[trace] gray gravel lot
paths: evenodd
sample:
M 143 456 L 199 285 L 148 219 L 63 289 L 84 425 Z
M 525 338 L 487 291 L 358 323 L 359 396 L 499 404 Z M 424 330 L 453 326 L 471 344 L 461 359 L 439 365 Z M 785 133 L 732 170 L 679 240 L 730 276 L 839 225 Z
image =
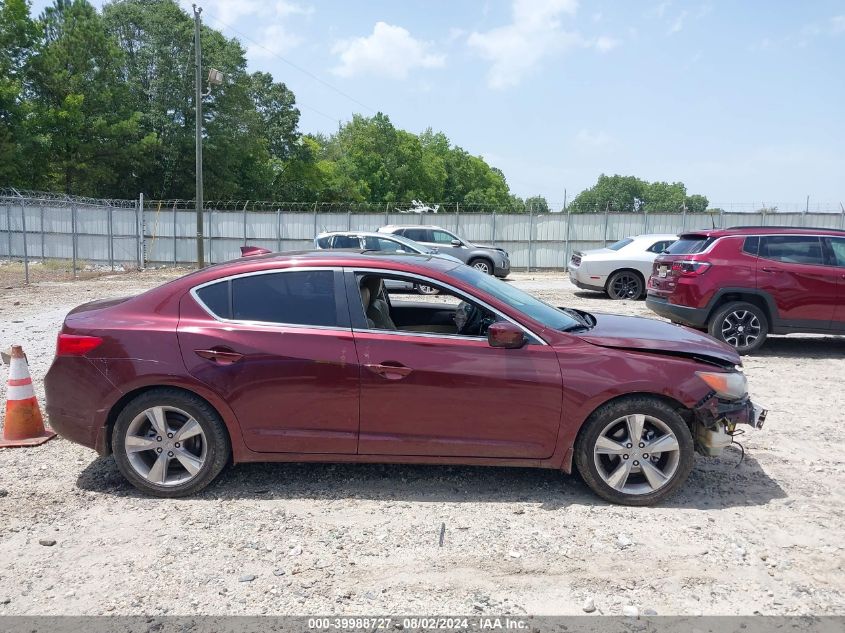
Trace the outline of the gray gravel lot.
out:
M 753 395 L 772 410 L 765 428 L 745 435 L 746 461 L 733 449 L 717 460 L 697 457 L 693 473 L 681 493 L 660 508 L 615 508 L 594 497 L 576 477 L 530 469 L 308 464 L 243 465 L 231 469 L 199 497 L 180 500 L 145 499 L 121 479 L 113 460 L 58 438 L 37 449 L 0 450 L 0 614 L 302 614 L 451 613 L 576 614 L 592 598 L 597 613 L 621 614 L 628 605 L 662 614 L 845 614 L 845 337 L 790 336 L 773 338 L 760 354 L 745 360 Z M 140 292 L 180 273 L 150 270 L 76 282 L 43 282 L 23 289 L 0 289 L 0 348 L 21 342 L 29 356 L 37 392 L 43 402 L 42 379 L 52 359 L 55 337 L 66 311 L 86 300 Z M 512 282 L 555 303 L 589 310 L 651 315 L 642 302 L 610 302 L 599 295 L 574 290 L 563 274 L 514 274 Z M 0 394 L 5 402 L 5 372 Z

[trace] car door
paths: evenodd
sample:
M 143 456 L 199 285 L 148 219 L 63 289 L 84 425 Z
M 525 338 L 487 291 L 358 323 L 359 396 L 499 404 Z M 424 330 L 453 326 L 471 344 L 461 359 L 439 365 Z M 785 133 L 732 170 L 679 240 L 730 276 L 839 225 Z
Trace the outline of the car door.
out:
M 415 331 L 369 329 L 365 320 L 355 272 L 364 275 L 366 271 L 351 271 L 346 275 L 355 342 L 361 367 L 361 421 L 358 454 L 385 455 L 543 459 L 553 454 L 560 425 L 562 406 L 562 381 L 559 363 L 553 349 L 537 338 L 520 349 L 491 348 L 485 338 Z M 406 281 L 437 287 L 444 293 L 454 290 L 421 277 L 404 275 Z
M 767 293 L 774 300 L 781 326 L 788 328 L 828 329 L 833 319 L 837 301 L 839 276 L 835 267 L 827 265 L 820 237 L 809 235 L 771 235 L 761 237 L 757 265 L 757 288 Z
M 178 338 L 182 355 L 189 373 L 222 396 L 232 408 L 241 427 L 245 444 L 256 452 L 321 453 L 355 453 L 357 448 L 359 395 L 359 371 L 340 270 L 299 268 L 246 274 L 196 287 L 181 299 Z
M 442 229 L 431 229 L 431 241 L 428 245 L 438 249 L 439 252 L 451 255 L 466 263 L 469 259 L 470 249 L 465 246 L 463 242 L 453 234 Z M 456 246 L 455 241 L 461 243 Z
M 832 262 L 838 275 L 837 290 L 838 288 L 837 302 L 832 321 L 832 328 L 840 332 L 845 332 L 845 238 L 831 237 L 826 239 L 832 255 Z

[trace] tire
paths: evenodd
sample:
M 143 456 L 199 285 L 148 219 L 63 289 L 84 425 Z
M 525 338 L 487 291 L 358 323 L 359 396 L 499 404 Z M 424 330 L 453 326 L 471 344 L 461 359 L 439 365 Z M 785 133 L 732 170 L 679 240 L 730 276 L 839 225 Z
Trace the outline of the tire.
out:
M 682 417 L 667 403 L 657 398 L 645 396 L 637 396 L 618 399 L 600 406 L 585 422 L 576 441 L 574 455 L 576 468 L 590 489 L 602 498 L 612 503 L 633 506 L 645 506 L 657 504 L 675 493 L 684 483 L 692 469 L 694 458 L 694 446 L 690 430 Z M 632 429 L 639 428 L 641 442 L 629 441 Z M 646 453 L 649 446 L 657 444 L 665 449 L 651 454 Z
M 486 259 L 482 258 L 477 258 L 470 261 L 468 265 L 486 274 L 493 275 L 494 273 L 494 268 L 492 262 Z
M 128 481 L 141 491 L 152 496 L 173 498 L 195 494 L 210 484 L 220 473 L 229 461 L 231 446 L 227 430 L 217 411 L 198 396 L 176 389 L 162 388 L 146 392 L 129 402 L 117 417 L 112 436 L 112 449 L 119 470 Z
M 425 295 L 432 296 L 440 294 L 440 289 L 434 287 L 422 284 L 417 284 L 413 287 L 417 293 L 421 295 Z
M 708 333 L 715 338 L 732 346 L 741 355 L 749 354 L 759 349 L 765 341 L 769 331 L 769 323 L 765 313 L 757 306 L 747 302 L 738 301 L 728 303 L 716 310 L 708 324 Z
M 646 292 L 644 279 L 640 273 L 630 270 L 621 270 L 613 273 L 608 280 L 605 289 L 607 295 L 614 300 L 632 299 L 636 300 L 642 298 Z

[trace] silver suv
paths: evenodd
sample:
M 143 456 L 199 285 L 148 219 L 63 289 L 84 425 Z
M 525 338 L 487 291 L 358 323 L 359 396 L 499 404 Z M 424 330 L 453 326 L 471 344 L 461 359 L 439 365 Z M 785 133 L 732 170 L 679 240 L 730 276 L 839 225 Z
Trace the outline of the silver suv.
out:
M 510 274 L 510 262 L 508 253 L 503 249 L 492 246 L 474 244 L 439 226 L 403 225 L 388 225 L 377 229 L 381 233 L 387 233 L 401 236 L 433 248 L 437 249 L 439 253 L 453 256 L 482 272 L 504 278 Z

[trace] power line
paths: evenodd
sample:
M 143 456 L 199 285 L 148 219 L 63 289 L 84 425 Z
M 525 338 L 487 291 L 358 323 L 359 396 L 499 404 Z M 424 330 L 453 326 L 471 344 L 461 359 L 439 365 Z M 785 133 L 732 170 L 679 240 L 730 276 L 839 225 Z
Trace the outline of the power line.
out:
M 228 24 L 211 14 L 207 14 L 210 18 L 214 20 L 222 26 L 234 32 L 278 59 L 284 63 L 295 69 L 347 99 L 371 112 L 375 113 L 377 111 L 354 97 L 327 82 L 315 74 L 301 67 L 295 63 L 285 58 L 266 46 L 255 40 L 243 32 Z M 324 116 L 329 116 L 313 108 L 305 106 Z M 334 117 L 328 117 L 334 120 L 338 120 Z

